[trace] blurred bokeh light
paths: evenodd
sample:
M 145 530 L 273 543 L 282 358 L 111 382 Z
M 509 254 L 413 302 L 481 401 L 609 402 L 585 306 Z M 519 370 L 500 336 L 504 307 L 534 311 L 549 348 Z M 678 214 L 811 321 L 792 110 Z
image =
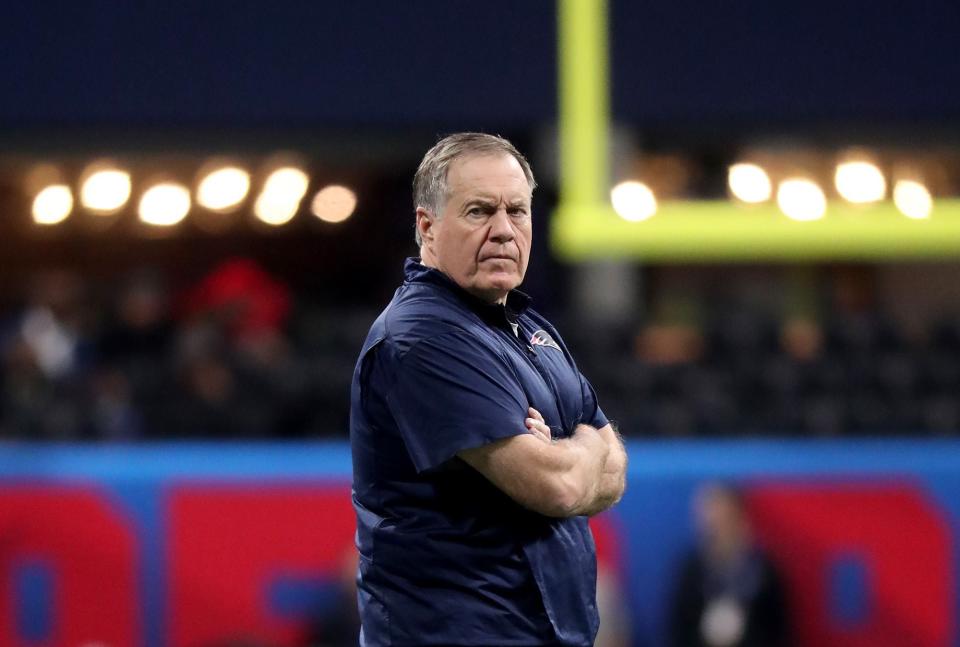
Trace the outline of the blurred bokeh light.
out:
M 848 161 L 838 165 L 835 172 L 835 186 L 839 195 L 850 203 L 861 204 L 876 202 L 882 200 L 886 194 L 886 181 L 882 172 L 874 163 L 866 161 Z
M 933 209 L 933 199 L 927 187 L 920 182 L 913 180 L 901 180 L 895 184 L 893 193 L 894 203 L 899 211 L 908 218 L 915 219 L 926 219 L 930 217 Z
M 143 195 L 139 204 L 139 216 L 141 221 L 148 224 L 158 226 L 171 226 L 177 224 L 185 218 L 190 209 L 190 192 L 185 186 L 174 183 L 160 183 L 149 188 Z
M 68 186 L 60 184 L 48 186 L 40 191 L 34 199 L 32 206 L 32 215 L 35 223 L 45 225 L 50 225 L 62 222 L 70 215 L 74 202 L 72 192 Z
M 233 166 L 228 166 L 212 171 L 202 178 L 198 186 L 196 197 L 197 203 L 201 206 L 213 211 L 224 212 L 234 210 L 241 204 L 248 194 L 250 186 L 250 175 L 246 170 Z
M 657 212 L 657 201 L 653 192 L 646 184 L 636 181 L 626 181 L 618 184 L 611 190 L 610 198 L 613 208 L 620 217 L 626 220 L 635 222 L 647 220 Z
M 730 167 L 728 173 L 728 186 L 731 194 L 737 199 L 746 203 L 761 203 L 770 199 L 772 192 L 771 181 L 766 171 L 758 165 L 749 163 L 737 163 Z
M 777 203 L 782 212 L 789 218 L 799 221 L 813 221 L 824 217 L 827 207 L 826 196 L 818 184 L 811 180 L 802 178 L 791 178 L 783 181 L 779 184 L 777 194 Z
M 118 211 L 125 206 L 131 196 L 131 180 L 129 172 L 116 168 L 100 168 L 89 172 L 82 184 L 80 199 L 82 205 L 87 209 L 95 213 L 108 214 Z
M 268 177 L 261 192 L 254 205 L 254 213 L 257 218 L 266 224 L 276 226 L 289 222 L 299 210 L 301 201 L 305 194 L 309 185 L 309 177 L 304 171 L 296 167 L 286 166 L 274 170 Z
M 311 203 L 311 212 L 321 220 L 330 223 L 340 223 L 349 218 L 355 211 L 357 204 L 357 197 L 355 192 L 347 187 L 339 185 L 330 185 L 317 192 Z

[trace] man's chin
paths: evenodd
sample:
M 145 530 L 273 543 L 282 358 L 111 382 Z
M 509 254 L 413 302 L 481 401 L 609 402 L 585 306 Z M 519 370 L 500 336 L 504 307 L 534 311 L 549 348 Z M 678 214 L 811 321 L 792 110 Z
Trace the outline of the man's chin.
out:
M 511 275 L 512 276 L 493 277 L 483 285 L 482 290 L 487 293 L 497 295 L 498 299 L 505 297 L 507 293 L 516 288 L 520 285 L 521 281 L 517 276 Z
M 511 290 L 519 286 L 521 281 L 514 275 L 510 276 L 492 277 L 486 277 L 485 280 L 472 282 L 472 284 L 462 286 L 469 292 L 489 303 L 501 302 Z

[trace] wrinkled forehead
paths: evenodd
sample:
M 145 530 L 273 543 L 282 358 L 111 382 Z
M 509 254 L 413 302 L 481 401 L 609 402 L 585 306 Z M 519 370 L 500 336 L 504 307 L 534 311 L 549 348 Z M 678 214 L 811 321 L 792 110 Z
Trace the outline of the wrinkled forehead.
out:
M 508 153 L 493 153 L 491 154 L 473 154 L 459 157 L 450 164 L 447 174 L 447 199 L 455 198 L 476 197 L 492 198 L 510 202 L 523 201 L 530 202 L 532 190 L 521 166 L 517 159 Z

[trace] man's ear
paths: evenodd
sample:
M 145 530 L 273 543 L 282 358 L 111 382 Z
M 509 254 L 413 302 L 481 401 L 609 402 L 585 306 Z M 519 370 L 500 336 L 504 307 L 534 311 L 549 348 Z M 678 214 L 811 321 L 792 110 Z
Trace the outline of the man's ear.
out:
M 432 226 L 434 222 L 434 217 L 429 211 L 419 206 L 416 211 L 416 226 L 422 240 L 426 242 L 432 242 L 433 238 L 433 233 Z

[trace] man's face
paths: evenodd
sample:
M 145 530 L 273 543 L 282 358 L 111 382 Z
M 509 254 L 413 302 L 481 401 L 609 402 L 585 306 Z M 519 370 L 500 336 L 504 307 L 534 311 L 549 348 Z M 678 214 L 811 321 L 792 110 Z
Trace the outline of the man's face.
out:
M 449 168 L 447 177 L 448 199 L 439 218 L 420 208 L 417 212 L 417 225 L 423 239 L 421 253 L 423 264 L 441 270 L 467 291 L 490 303 L 504 300 L 508 292 L 522 283 L 528 263 L 532 235 L 531 216 L 531 190 L 519 162 L 510 154 L 468 156 L 454 160 Z

